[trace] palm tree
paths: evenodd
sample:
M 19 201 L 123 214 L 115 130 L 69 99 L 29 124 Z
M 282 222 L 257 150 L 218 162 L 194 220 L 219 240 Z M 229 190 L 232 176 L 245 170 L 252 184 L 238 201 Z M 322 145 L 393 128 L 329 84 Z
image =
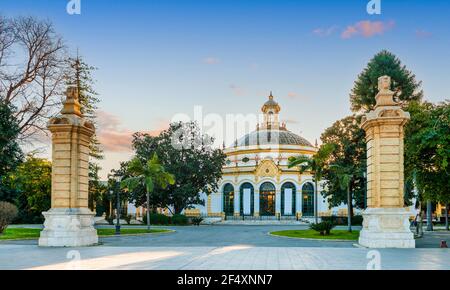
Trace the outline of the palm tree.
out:
M 136 157 L 132 159 L 128 165 L 128 171 L 132 177 L 127 178 L 121 182 L 121 187 L 126 188 L 130 191 L 133 191 L 140 186 L 144 186 L 146 191 L 147 201 L 147 227 L 150 231 L 150 193 L 152 193 L 155 187 L 158 186 L 162 188 L 166 188 L 169 184 L 172 185 L 175 183 L 175 179 L 173 175 L 165 171 L 164 167 L 163 167 L 159 161 L 158 157 L 155 153 L 152 158 L 145 163 L 142 162 L 142 160 Z
M 334 144 L 324 144 L 319 150 L 313 157 L 309 157 L 304 155 L 290 157 L 288 161 L 289 162 L 288 167 L 290 168 L 298 166 L 299 168 L 299 172 L 302 174 L 307 171 L 309 171 L 313 174 L 314 178 L 315 185 L 314 196 L 314 211 L 315 223 L 318 223 L 318 185 L 323 175 L 323 170 L 329 157 L 334 150 Z
M 348 231 L 352 233 L 352 200 L 351 183 L 353 179 L 353 175 L 350 168 L 348 168 L 338 165 L 330 165 L 330 169 L 333 170 L 336 176 L 341 190 L 346 191 L 347 195 L 348 225 Z

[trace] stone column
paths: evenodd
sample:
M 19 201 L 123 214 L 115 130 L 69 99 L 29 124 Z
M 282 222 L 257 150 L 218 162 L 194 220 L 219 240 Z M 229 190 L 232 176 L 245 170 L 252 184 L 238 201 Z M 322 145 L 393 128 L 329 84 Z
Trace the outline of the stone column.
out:
M 302 194 L 301 187 L 300 187 L 296 185 L 296 210 L 295 214 L 297 219 L 301 218 L 302 214 Z
M 45 218 L 44 229 L 41 233 L 39 241 L 39 246 L 56 247 L 73 247 L 93 245 L 98 243 L 97 232 L 94 227 L 94 214 L 88 209 L 88 191 L 89 149 L 90 139 L 95 131 L 94 125 L 82 116 L 78 99 L 78 90 L 74 87 L 69 87 L 66 94 L 66 99 L 60 115 L 50 120 L 48 128 L 52 134 L 52 180 L 51 209 L 43 214 Z
M 280 190 L 276 190 L 275 201 L 275 212 L 276 218 L 280 218 L 281 216 L 281 192 Z
M 235 189 L 234 202 L 234 215 L 235 217 L 239 217 L 240 215 L 240 190 L 239 187 L 236 191 Z
M 362 128 L 366 131 L 367 151 L 367 208 L 363 214 L 364 219 L 363 228 L 360 234 L 359 243 L 363 246 L 371 248 L 415 248 L 415 241 L 410 226 L 409 218 L 411 214 L 404 206 L 404 167 L 403 163 L 404 149 L 404 126 L 410 118 L 409 113 L 403 111 L 393 100 L 394 93 L 390 89 L 391 81 L 389 76 L 379 77 L 379 92 L 376 98 L 377 103 L 373 111 L 367 113 L 362 122 Z
M 255 217 L 259 217 L 260 215 L 260 204 L 259 206 L 260 201 L 260 197 L 259 190 L 256 190 L 255 188 L 254 195 L 254 215 Z

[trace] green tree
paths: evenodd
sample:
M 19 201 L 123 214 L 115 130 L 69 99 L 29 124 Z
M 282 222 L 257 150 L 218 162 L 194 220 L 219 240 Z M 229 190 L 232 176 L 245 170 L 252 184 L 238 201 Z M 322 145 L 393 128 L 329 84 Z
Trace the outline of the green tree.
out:
M 365 208 L 365 190 L 366 178 L 364 174 L 366 171 L 366 149 L 365 132 L 360 128 L 361 116 L 357 115 L 352 115 L 337 121 L 330 127 L 325 130 L 321 137 L 323 144 L 332 144 L 334 148 L 326 162 L 326 167 L 324 171 L 323 176 L 326 181 L 326 189 L 323 194 L 329 198 L 330 206 L 338 206 L 343 203 L 349 205 L 347 189 L 351 192 L 352 201 L 351 206 L 355 200 L 355 205 L 359 208 Z M 342 169 L 347 173 L 352 175 L 350 179 L 349 187 L 342 188 L 342 179 L 340 176 Z M 340 167 L 341 170 L 335 170 Z
M 52 167 L 51 162 L 45 159 L 37 158 L 32 156 L 28 156 L 25 162 L 21 164 L 11 176 L 11 186 L 17 189 L 18 195 L 15 202 L 19 210 L 19 222 L 26 223 L 41 223 L 43 220 L 42 212 L 49 210 L 51 206 L 51 177 Z
M 89 172 L 89 199 L 88 201 L 89 207 L 93 212 L 99 205 L 102 209 L 103 207 L 103 202 L 102 200 L 107 190 L 107 186 L 103 183 L 101 181 L 99 177 L 99 172 L 100 168 L 95 162 Z M 101 214 L 98 210 L 96 214 Z
M 128 165 L 128 171 L 132 176 L 125 179 L 121 182 L 121 187 L 130 191 L 136 190 L 139 186 L 144 186 L 145 188 L 147 199 L 147 225 L 150 230 L 150 195 L 154 190 L 156 185 L 157 186 L 163 189 L 167 188 L 168 185 L 173 185 L 175 182 L 174 176 L 166 171 L 159 161 L 158 157 L 155 153 L 152 158 L 145 162 L 137 157 L 131 160 L 131 161 Z
M 297 156 L 293 156 L 289 158 L 288 163 L 289 168 L 298 167 L 300 173 L 302 174 L 307 171 L 310 171 L 314 177 L 315 186 L 314 195 L 314 207 L 315 223 L 318 223 L 318 185 L 322 178 L 326 163 L 331 153 L 334 149 L 334 144 L 324 144 L 319 150 L 312 158 L 308 156 L 302 155 Z
M 351 188 L 352 184 L 352 179 L 354 178 L 353 167 L 344 167 L 337 165 L 330 165 L 330 171 L 334 173 L 338 182 L 339 186 L 342 191 L 346 191 L 347 195 L 347 213 L 348 231 L 352 233 L 352 226 L 353 206 L 353 200 Z
M 225 163 L 226 156 L 221 149 L 216 149 L 212 148 L 213 138 L 202 134 L 199 128 L 195 122 L 181 123 L 172 123 L 169 128 L 161 133 L 157 136 L 151 136 L 147 134 L 135 134 L 133 144 L 137 157 L 143 160 L 148 159 L 156 153 L 165 169 L 174 175 L 176 182 L 165 189 L 157 188 L 153 195 L 158 199 L 161 206 L 166 207 L 173 206 L 174 213 L 178 214 L 194 205 L 200 204 L 204 205 L 204 201 L 199 194 L 203 192 L 208 195 L 218 190 L 218 183 L 222 176 L 222 168 Z M 138 205 L 142 203 L 142 196 L 137 195 L 135 199 Z
M 436 105 L 428 102 L 420 103 L 412 103 L 407 107 L 411 115 L 411 120 L 406 127 L 406 134 L 408 137 L 405 141 L 405 172 L 408 178 L 413 180 L 419 192 L 419 198 L 423 201 L 429 201 L 443 203 L 447 208 L 450 201 L 450 168 L 449 164 L 450 156 L 450 102 L 447 101 Z M 446 220 L 448 225 L 448 216 Z
M 23 158 L 22 151 L 18 143 L 17 138 L 20 132 L 19 126 L 13 115 L 13 111 L 10 106 L 5 103 L 0 98 L 0 200 L 5 201 L 12 202 L 16 193 L 15 190 L 8 185 L 8 174 L 16 168 Z
M 421 82 L 417 82 L 414 74 L 406 68 L 396 56 L 387 50 L 383 50 L 374 56 L 369 62 L 367 66 L 358 77 L 352 90 L 351 101 L 351 109 L 355 112 L 367 112 L 373 109 L 376 103 L 375 97 L 378 92 L 378 78 L 385 75 L 390 76 L 392 81 L 391 90 L 395 92 L 394 99 L 404 105 L 411 101 L 420 101 L 423 96 L 423 92 L 421 89 Z

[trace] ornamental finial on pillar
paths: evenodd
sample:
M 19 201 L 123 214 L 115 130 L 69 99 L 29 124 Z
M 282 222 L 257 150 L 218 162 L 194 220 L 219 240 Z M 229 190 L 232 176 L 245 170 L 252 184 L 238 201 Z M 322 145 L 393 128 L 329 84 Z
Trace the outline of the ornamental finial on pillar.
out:
M 391 77 L 385 75 L 379 78 L 378 79 L 378 89 L 379 91 L 375 98 L 376 98 L 376 104 L 375 109 L 376 107 L 385 106 L 394 106 L 398 104 L 393 100 L 394 92 L 390 90 L 391 86 Z
M 79 92 L 77 87 L 73 86 L 69 86 L 67 89 L 66 94 L 66 99 L 63 104 L 64 106 L 61 112 L 62 115 L 73 114 L 82 117 L 81 108 L 81 106 L 79 102 Z

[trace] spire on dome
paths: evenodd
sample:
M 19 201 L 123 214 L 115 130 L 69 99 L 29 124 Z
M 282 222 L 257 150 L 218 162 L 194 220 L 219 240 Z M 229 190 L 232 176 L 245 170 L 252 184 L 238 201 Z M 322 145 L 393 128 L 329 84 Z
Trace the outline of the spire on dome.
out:
M 276 128 L 276 129 L 280 128 L 279 118 L 278 116 L 281 109 L 279 105 L 275 100 L 274 102 L 274 97 L 272 91 L 271 91 L 269 96 L 269 100 L 265 102 L 261 110 L 264 114 L 264 121 L 261 125 L 261 128 L 265 129 L 270 128 Z
M 281 109 L 279 105 L 275 100 L 274 102 L 274 97 L 271 90 L 269 97 L 269 100 L 263 105 L 262 110 L 263 113 L 267 113 L 270 109 L 272 112 L 273 113 L 279 113 L 279 112 Z

